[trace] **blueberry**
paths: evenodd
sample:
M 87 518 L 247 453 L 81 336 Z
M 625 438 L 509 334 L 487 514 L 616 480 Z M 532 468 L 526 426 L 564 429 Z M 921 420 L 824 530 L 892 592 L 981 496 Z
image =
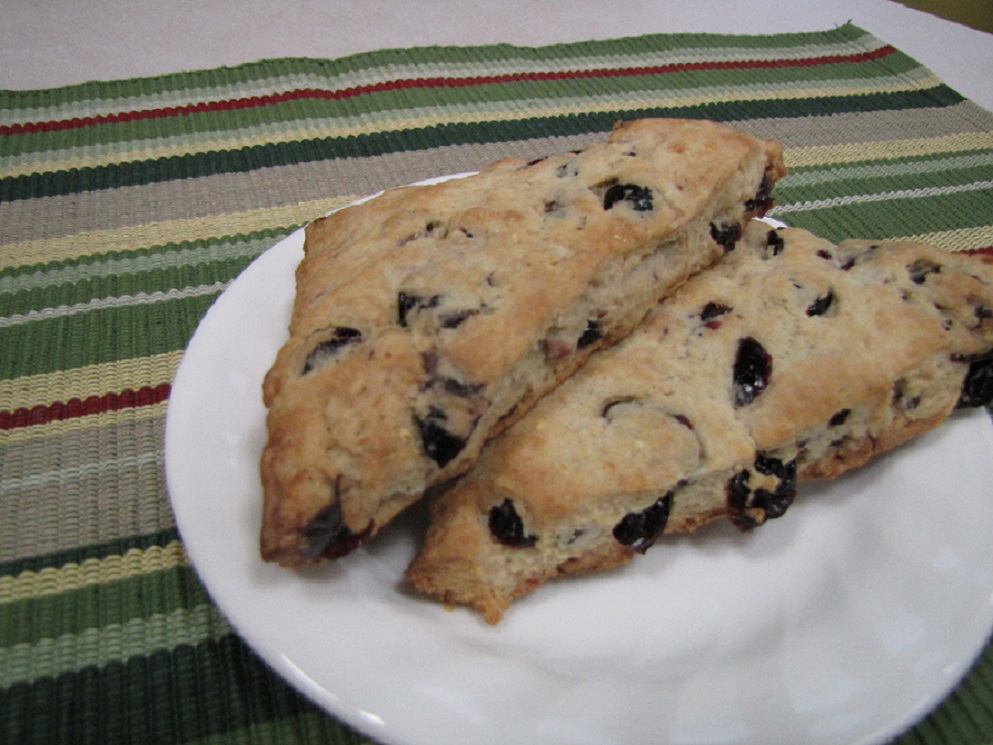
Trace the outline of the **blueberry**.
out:
M 346 555 L 360 545 L 370 535 L 373 525 L 371 521 L 365 530 L 359 533 L 354 532 L 344 525 L 340 504 L 337 495 L 335 501 L 320 511 L 303 529 L 304 544 L 300 553 L 309 558 L 325 557 L 331 559 Z
M 829 420 L 828 425 L 832 427 L 840 426 L 846 422 L 852 410 L 844 407 L 834 414 Z
M 622 201 L 627 202 L 634 211 L 651 211 L 653 207 L 653 195 L 650 188 L 631 184 L 615 184 L 605 191 L 603 199 L 603 208 L 607 210 L 612 209 L 615 204 Z
M 806 310 L 806 315 L 811 317 L 823 315 L 831 306 L 835 297 L 832 291 L 829 291 L 826 295 L 817 298 Z
M 737 240 L 741 237 L 742 229 L 739 223 L 722 224 L 719 226 L 714 223 L 710 223 L 710 233 L 713 240 L 727 252 L 734 250 Z
M 514 548 L 525 548 L 534 546 L 538 540 L 536 535 L 526 533 L 522 519 L 518 514 L 513 503 L 510 499 L 506 499 L 500 504 L 492 507 L 489 512 L 488 525 L 491 534 L 497 541 L 506 546 Z
M 673 494 L 671 490 L 642 511 L 629 513 L 622 518 L 613 529 L 613 534 L 616 540 L 623 545 L 629 546 L 640 553 L 647 551 L 664 531 L 670 512 Z
M 772 372 L 772 358 L 760 343 L 750 336 L 740 340 L 733 369 L 733 395 L 735 407 L 739 407 L 750 403 L 763 392 L 767 385 Z
M 748 470 L 742 470 L 729 479 L 726 486 L 726 509 L 729 520 L 742 532 L 747 532 L 762 524 L 767 520 L 781 517 L 792 503 L 796 493 L 796 469 L 795 460 L 784 464 L 781 460 L 758 453 L 754 465 L 754 470 L 767 476 L 773 476 L 780 481 L 774 489 L 757 488 L 753 490 L 749 485 L 752 473 Z
M 466 447 L 466 439 L 447 430 L 444 425 L 447 420 L 447 415 L 440 409 L 432 406 L 427 416 L 423 418 L 415 416 L 415 420 L 425 453 L 442 468 L 454 459 Z
M 782 253 L 785 247 L 785 241 L 777 230 L 769 230 L 767 234 L 767 247 L 771 250 L 772 256 L 777 256 Z
M 594 320 L 588 320 L 587 325 L 583 333 L 579 338 L 577 342 L 577 349 L 582 349 L 592 344 L 601 339 L 603 335 L 598 321 Z
M 330 359 L 334 358 L 342 347 L 360 342 L 363 336 L 359 330 L 349 327 L 336 327 L 331 330 L 331 335 L 328 339 L 317 344 L 308 355 L 305 361 L 302 374 L 306 374 Z
M 403 327 L 407 327 L 409 314 L 413 311 L 424 309 L 436 308 L 441 302 L 442 296 L 438 294 L 425 298 L 424 296 L 415 294 L 410 294 L 400 291 L 397 298 L 398 324 Z
M 461 309 L 440 314 L 439 321 L 442 328 L 453 329 L 459 326 L 470 317 L 477 314 L 478 311 L 470 309 Z
M 745 202 L 745 208 L 746 212 L 755 212 L 762 214 L 772 206 L 773 202 L 771 198 L 772 185 L 769 180 L 768 176 L 764 176 L 758 189 L 753 197 Z
M 708 302 L 701 311 L 700 316 L 702 321 L 706 322 L 731 311 L 731 307 L 726 305 L 714 302 Z
M 963 382 L 960 397 L 957 403 L 957 408 L 976 407 L 982 406 L 993 402 L 993 350 L 971 361 Z
M 923 284 L 930 274 L 938 274 L 942 267 L 926 259 L 918 259 L 907 268 L 912 282 L 919 285 Z

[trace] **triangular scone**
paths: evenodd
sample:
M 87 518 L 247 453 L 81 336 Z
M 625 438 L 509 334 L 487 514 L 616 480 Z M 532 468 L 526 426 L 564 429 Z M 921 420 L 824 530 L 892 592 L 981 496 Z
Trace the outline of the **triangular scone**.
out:
M 628 334 L 660 297 L 732 248 L 744 220 L 769 206 L 771 188 L 784 172 L 781 147 L 715 123 L 679 120 L 642 120 L 619 125 L 606 142 L 529 163 L 511 159 L 497 162 L 475 176 L 434 185 L 398 189 L 315 222 L 307 230 L 288 339 L 263 384 L 269 436 L 260 465 L 265 497 L 260 551 L 265 558 L 291 566 L 348 553 L 429 488 L 462 472 L 475 460 L 483 443 L 576 369 L 591 352 Z
M 921 244 L 849 242 L 836 246 L 798 229 L 776 230 L 752 221 L 737 249 L 716 266 L 696 276 L 654 311 L 629 338 L 600 353 L 486 448 L 476 466 L 433 505 L 427 541 L 407 572 L 415 587 L 448 603 L 470 605 L 495 624 L 511 601 L 554 577 L 619 566 L 650 546 L 662 532 L 681 534 L 724 515 L 744 531 L 782 514 L 793 500 L 797 479 L 832 477 L 941 423 L 957 405 L 978 405 L 993 397 L 993 267 L 979 258 L 952 254 Z

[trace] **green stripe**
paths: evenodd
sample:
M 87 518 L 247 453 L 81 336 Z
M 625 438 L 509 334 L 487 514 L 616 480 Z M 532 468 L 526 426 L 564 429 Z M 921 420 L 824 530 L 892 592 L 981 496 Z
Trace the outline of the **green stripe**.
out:
M 285 745 L 373 745 L 373 741 L 337 723 L 332 719 L 316 709 L 310 709 L 298 714 L 285 716 L 277 720 L 251 725 L 243 730 L 193 741 L 189 745 L 240 745 L 245 742 L 258 743 L 281 743 Z
M 237 256 L 195 264 L 183 264 L 151 269 L 147 271 L 107 276 L 97 276 L 71 283 L 34 288 L 24 291 L 0 295 L 0 319 L 27 313 L 31 311 L 83 304 L 88 301 L 115 298 L 122 305 L 128 305 L 127 298 L 164 292 L 177 288 L 208 286 L 218 282 L 227 282 L 235 277 L 250 263 L 254 256 Z
M 989 167 L 993 165 L 993 150 L 984 149 L 942 153 L 848 163 L 844 165 L 834 164 L 793 168 L 787 176 L 779 182 L 778 188 L 797 189 L 808 186 L 830 184 L 832 189 L 843 187 L 847 182 L 877 178 L 901 177 L 910 174 L 934 174 L 952 172 L 962 169 L 985 168 L 985 174 L 990 174 Z
M 880 172 L 864 171 L 860 177 L 850 173 L 848 178 L 807 184 L 798 183 L 788 177 L 781 182 L 777 191 L 777 200 L 782 204 L 842 197 L 851 195 L 868 194 L 907 190 L 930 189 L 989 180 L 993 175 L 990 165 L 993 161 L 993 151 L 989 151 L 984 162 L 952 168 L 925 170 L 898 171 L 894 169 L 884 169 Z
M 236 637 L 230 636 L 193 646 L 185 646 L 108 665 L 0 689 L 0 742 L 36 745 L 71 742 L 75 745 L 130 745 L 134 743 L 181 743 L 232 733 L 260 724 L 313 711 L 313 706 L 283 683 Z
M 53 676 L 66 672 L 77 672 L 88 667 L 101 667 L 139 655 L 145 655 L 183 645 L 197 644 L 231 634 L 231 628 L 217 609 L 208 602 L 194 607 L 177 609 L 166 614 L 154 613 L 120 623 L 86 629 L 81 632 L 42 639 L 36 642 L 19 644 L 9 647 L 0 647 L 0 688 Z
M 795 101 L 734 101 L 687 107 L 660 107 L 643 110 L 601 112 L 571 116 L 527 118 L 509 122 L 451 123 L 403 131 L 392 131 L 345 138 L 330 138 L 263 145 L 238 150 L 203 153 L 75 170 L 26 175 L 0 180 L 0 202 L 60 195 L 226 173 L 245 172 L 267 167 L 337 158 L 367 157 L 411 150 L 421 150 L 453 145 L 512 141 L 538 137 L 559 136 L 608 131 L 619 118 L 630 118 L 678 116 L 726 121 L 760 118 L 819 116 L 850 112 L 947 107 L 964 101 L 960 95 L 945 85 L 930 90 L 921 91 L 818 98 Z
M 852 204 L 806 212 L 791 212 L 781 217 L 793 226 L 804 228 L 835 243 L 854 236 L 866 239 L 884 239 L 909 236 L 956 229 L 985 226 L 989 224 L 989 217 L 993 212 L 993 190 L 978 192 Z
M 46 639 L 52 639 L 148 617 L 154 614 L 167 615 L 178 609 L 188 609 L 211 602 L 191 567 L 181 566 L 131 576 L 124 579 L 107 581 L 36 598 L 0 604 L 0 639 L 5 647 L 37 643 Z
M 143 248 L 100 254 L 89 254 L 39 266 L 19 266 L 0 269 L 0 294 L 25 292 L 53 286 L 99 280 L 108 280 L 119 275 L 136 275 L 146 272 L 182 269 L 192 266 L 205 265 L 237 259 L 253 259 L 297 229 L 298 225 L 271 228 L 241 234 L 170 243 Z
M 185 347 L 202 317 L 216 297 L 216 293 L 190 298 L 165 300 L 148 305 L 99 310 L 0 329 L 0 348 L 5 351 L 0 357 L 0 380 L 44 373 L 180 350 Z
M 82 546 L 71 550 L 48 554 L 44 554 L 0 563 L 0 576 L 16 576 L 27 571 L 37 572 L 49 568 L 57 568 L 70 564 L 79 564 L 90 559 L 101 559 L 113 556 L 122 556 L 133 549 L 144 550 L 154 547 L 164 547 L 179 538 L 178 532 L 175 527 L 154 533 L 132 536 L 125 536 L 111 542 Z

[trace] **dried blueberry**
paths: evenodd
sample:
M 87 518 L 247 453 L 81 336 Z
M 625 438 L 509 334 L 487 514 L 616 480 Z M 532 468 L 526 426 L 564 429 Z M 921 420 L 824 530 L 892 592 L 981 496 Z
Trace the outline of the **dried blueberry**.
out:
M 772 206 L 773 202 L 771 198 L 772 185 L 767 175 L 764 175 L 762 180 L 758 189 L 755 195 L 744 204 L 746 212 L 757 212 L 762 214 Z
M 737 240 L 741 237 L 742 229 L 739 223 L 722 224 L 719 226 L 714 223 L 710 223 L 710 234 L 713 240 L 727 252 L 734 250 Z
M 622 201 L 627 202 L 634 211 L 649 211 L 653 209 L 653 196 L 650 188 L 631 184 L 613 184 L 605 193 L 603 199 L 603 208 L 607 210 L 612 209 L 615 204 Z
M 577 349 L 582 349 L 592 344 L 601 339 L 603 335 L 598 321 L 594 320 L 588 320 L 584 331 L 577 341 Z
M 792 503 L 796 492 L 796 465 L 794 460 L 783 464 L 782 460 L 759 453 L 756 458 L 754 465 L 756 471 L 765 475 L 777 478 L 780 483 L 772 490 L 756 489 L 753 496 L 753 503 L 764 510 L 766 519 L 770 519 L 780 517 Z
M 484 384 L 477 384 L 467 383 L 451 378 L 439 378 L 445 391 L 454 395 L 467 398 L 477 394 L 484 388 Z
M 785 247 L 785 240 L 779 233 L 777 230 L 769 230 L 767 234 L 767 247 L 771 250 L 772 256 L 777 256 L 782 253 Z
M 340 505 L 337 494 L 335 501 L 320 511 L 303 529 L 304 544 L 300 550 L 304 556 L 315 559 L 321 557 L 332 559 L 346 555 L 360 545 L 370 535 L 373 525 L 372 521 L 361 533 L 355 533 L 344 524 Z
M 518 514 L 513 503 L 510 499 L 505 499 L 501 504 L 493 506 L 489 511 L 488 526 L 491 534 L 497 541 L 506 546 L 514 548 L 525 548 L 534 546 L 538 540 L 536 535 L 526 533 L 522 519 Z
M 960 397 L 957 403 L 957 408 L 978 407 L 993 402 L 993 351 L 971 361 L 962 386 Z
M 919 285 L 924 283 L 928 275 L 933 274 L 938 274 L 942 267 L 926 259 L 918 259 L 911 264 L 908 268 L 910 278 L 914 283 Z
M 777 478 L 779 482 L 774 489 L 758 488 L 753 490 L 749 485 L 752 473 L 748 470 L 742 470 L 729 479 L 726 486 L 726 509 L 729 520 L 741 531 L 747 532 L 762 524 L 767 520 L 777 518 L 783 515 L 794 500 L 796 492 L 796 468 L 795 461 L 785 462 L 759 453 L 753 467 L 759 473 Z
M 834 414 L 828 421 L 828 426 L 833 427 L 840 426 L 846 422 L 852 410 L 844 407 Z
M 444 313 L 439 316 L 439 323 L 442 328 L 453 329 L 459 326 L 471 316 L 478 314 L 479 310 L 469 309 L 461 309 Z
M 415 417 L 416 423 L 426 454 L 442 468 L 450 462 L 465 448 L 466 439 L 447 430 L 444 425 L 447 420 L 447 415 L 440 409 L 432 406 L 425 418 Z
M 331 335 L 328 339 L 317 344 L 307 357 L 301 374 L 307 374 L 320 365 L 336 356 L 342 347 L 360 342 L 363 338 L 360 331 L 350 327 L 337 327 L 332 330 Z
M 831 306 L 835 297 L 832 291 L 830 291 L 825 295 L 817 298 L 806 310 L 806 315 L 811 317 L 823 315 Z
M 410 294 L 400 291 L 397 298 L 398 324 L 403 327 L 408 326 L 408 317 L 411 311 L 422 309 L 428 309 L 437 307 L 441 301 L 441 295 L 436 294 L 426 298 L 422 295 Z
M 730 312 L 732 308 L 730 306 L 714 302 L 708 302 L 701 311 L 700 316 L 702 321 L 707 322 L 726 313 Z
M 613 529 L 613 534 L 616 540 L 623 545 L 628 546 L 642 554 L 654 544 L 657 539 L 663 532 L 667 523 L 671 507 L 673 494 L 671 490 L 642 511 L 629 513 L 622 518 Z
M 767 385 L 772 372 L 772 358 L 761 344 L 752 337 L 747 337 L 740 340 L 733 369 L 733 397 L 735 406 L 742 406 L 750 403 L 763 392 Z

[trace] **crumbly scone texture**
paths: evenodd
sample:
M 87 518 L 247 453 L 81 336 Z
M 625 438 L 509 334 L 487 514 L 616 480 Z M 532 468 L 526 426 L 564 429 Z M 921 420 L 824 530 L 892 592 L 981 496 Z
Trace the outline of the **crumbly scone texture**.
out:
M 269 438 L 260 463 L 264 495 L 260 550 L 265 559 L 292 566 L 347 554 L 428 489 L 467 470 L 485 442 L 576 369 L 593 351 L 629 334 L 659 298 L 732 248 L 744 221 L 769 207 L 771 188 L 784 172 L 781 146 L 712 122 L 656 119 L 619 124 L 606 141 L 532 162 L 505 159 L 470 177 L 434 185 L 396 189 L 312 223 L 306 230 L 305 255 L 296 273 L 297 289 L 288 338 L 263 384 Z
M 835 476 L 941 423 L 958 406 L 977 406 L 993 398 L 993 264 L 921 244 L 851 241 L 836 245 L 798 229 L 777 229 L 752 221 L 735 251 L 714 267 L 697 275 L 659 306 L 629 338 L 599 354 L 487 447 L 475 468 L 434 502 L 427 539 L 406 574 L 416 588 L 447 603 L 469 605 L 495 624 L 512 601 L 555 577 L 614 567 L 647 550 L 661 533 L 685 533 L 723 516 L 745 532 L 786 511 L 794 497 L 797 480 Z

